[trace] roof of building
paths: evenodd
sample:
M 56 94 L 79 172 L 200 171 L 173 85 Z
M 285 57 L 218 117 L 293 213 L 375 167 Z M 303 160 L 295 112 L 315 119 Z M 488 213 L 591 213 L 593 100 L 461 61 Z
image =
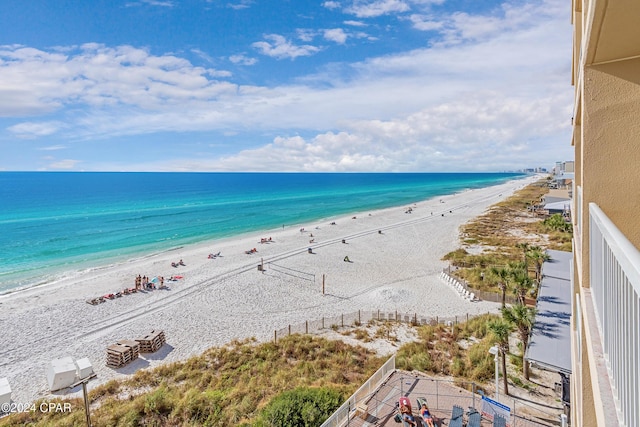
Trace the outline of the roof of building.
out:
M 570 208 L 570 203 L 571 203 L 570 199 L 565 199 L 567 200 L 555 200 L 551 202 L 547 202 L 544 206 L 544 209 L 551 211 L 564 211 Z
M 538 296 L 537 309 L 534 326 L 525 357 L 526 359 L 542 368 L 561 373 L 571 373 L 570 319 L 571 311 L 571 288 L 570 269 L 572 261 L 572 252 L 549 250 L 547 252 L 551 259 L 544 262 L 542 272 L 542 279 Z

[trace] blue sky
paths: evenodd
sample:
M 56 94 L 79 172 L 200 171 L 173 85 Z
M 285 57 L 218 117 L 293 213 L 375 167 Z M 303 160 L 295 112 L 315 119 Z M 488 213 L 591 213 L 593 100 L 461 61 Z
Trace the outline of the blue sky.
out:
M 570 141 L 573 90 L 570 84 L 571 35 L 570 0 L 491 1 L 463 0 L 348 0 L 344 1 L 176 0 L 2 0 L 0 10 L 0 170 L 149 171 L 303 171 L 324 172 L 365 171 L 499 171 L 541 166 L 551 168 L 556 161 L 572 160 Z

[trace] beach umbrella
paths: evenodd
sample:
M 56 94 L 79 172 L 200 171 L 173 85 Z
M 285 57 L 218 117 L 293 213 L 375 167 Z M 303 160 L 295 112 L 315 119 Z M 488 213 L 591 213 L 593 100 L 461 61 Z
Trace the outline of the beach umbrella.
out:
M 153 277 L 151 280 L 152 283 L 156 283 L 160 281 L 159 280 L 158 277 Z

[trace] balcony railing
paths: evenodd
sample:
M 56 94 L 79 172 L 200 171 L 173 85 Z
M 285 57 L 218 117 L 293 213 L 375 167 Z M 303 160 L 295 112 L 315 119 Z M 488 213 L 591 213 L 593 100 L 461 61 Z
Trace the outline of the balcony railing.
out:
M 590 278 L 591 292 L 609 378 L 617 409 L 620 425 L 629 426 L 640 426 L 640 252 L 620 231 L 595 203 L 589 203 L 590 225 Z

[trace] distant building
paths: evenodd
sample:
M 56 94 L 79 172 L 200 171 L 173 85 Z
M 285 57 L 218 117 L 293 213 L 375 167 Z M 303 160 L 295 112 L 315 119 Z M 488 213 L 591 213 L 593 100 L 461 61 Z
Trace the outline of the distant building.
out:
M 572 426 L 619 426 L 640 427 L 640 250 L 640 82 L 640 0 L 573 0 L 572 5 L 572 20 L 574 27 L 572 69 L 572 83 L 575 87 L 572 144 L 575 148 L 572 217 L 574 229 L 573 247 L 571 336 L 572 357 L 570 422 Z

